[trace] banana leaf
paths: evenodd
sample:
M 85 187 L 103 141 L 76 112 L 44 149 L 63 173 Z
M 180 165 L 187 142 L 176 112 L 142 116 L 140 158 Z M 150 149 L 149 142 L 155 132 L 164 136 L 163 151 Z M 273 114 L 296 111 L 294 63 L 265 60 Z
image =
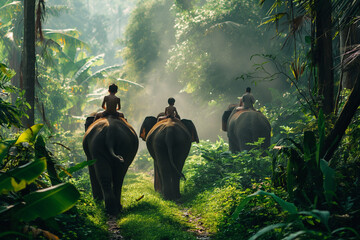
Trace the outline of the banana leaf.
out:
M 103 59 L 105 55 L 103 53 L 92 58 L 85 63 L 75 74 L 73 78 L 79 85 L 80 83 L 78 79 L 81 75 L 85 73 L 92 65 L 101 59 Z
M 248 196 L 238 205 L 238 206 L 232 216 L 233 219 L 236 219 L 241 211 L 250 200 L 255 197 L 260 196 L 271 196 L 283 209 L 291 214 L 297 214 L 298 212 L 297 208 L 296 207 L 293 203 L 287 202 L 274 194 L 275 193 L 270 193 L 260 190 Z
M 8 154 L 9 149 L 15 142 L 15 140 L 10 140 L 12 141 L 4 141 L 0 142 L 0 163 L 2 163 L 2 161 Z
M 20 143 L 24 142 L 33 143 L 38 133 L 41 129 L 43 126 L 43 124 L 36 124 L 29 128 L 24 132 L 20 135 L 15 144 L 15 145 Z
M 288 224 L 283 223 L 279 223 L 277 224 L 269 225 L 260 230 L 249 239 L 250 240 L 254 240 L 266 233 L 270 231 L 278 228 L 282 228 L 286 226 Z
M 123 67 L 123 65 L 113 65 L 115 66 L 111 66 L 103 68 L 97 71 L 93 74 L 85 79 L 85 80 L 80 83 L 80 85 L 84 84 L 84 83 L 89 81 L 90 79 L 97 78 L 102 78 L 104 77 L 104 73 L 110 72 L 122 69 Z
M 35 181 L 40 174 L 46 169 L 46 158 L 42 158 L 32 162 L 31 162 L 0 175 L 0 194 L 6 194 L 10 191 L 19 191 L 25 188 L 29 184 Z
M 324 177 L 323 185 L 325 198 L 326 198 L 327 203 L 330 205 L 332 202 L 333 197 L 335 197 L 336 187 L 336 179 L 335 174 L 336 176 L 335 170 L 330 167 L 328 163 L 328 162 L 323 159 L 321 159 L 320 162 L 320 167 Z
M 27 222 L 39 218 L 44 219 L 44 220 L 62 213 L 68 210 L 74 206 L 79 198 L 80 194 L 73 184 L 67 183 L 63 183 L 52 187 L 36 191 L 29 194 L 24 197 L 25 204 L 19 208 L 17 208 L 13 215 L 12 215 L 14 219 Z

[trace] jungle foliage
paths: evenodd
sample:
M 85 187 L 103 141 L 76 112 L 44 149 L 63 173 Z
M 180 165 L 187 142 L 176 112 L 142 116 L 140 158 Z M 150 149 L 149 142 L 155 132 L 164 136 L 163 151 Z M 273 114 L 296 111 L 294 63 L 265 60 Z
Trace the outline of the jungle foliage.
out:
M 23 129 L 23 120 L 30 105 L 24 101 L 24 92 L 21 66 L 23 46 L 23 5 L 21 1 L 0 0 L 0 207 L 1 237 L 64 239 L 109 239 L 103 206 L 92 200 L 87 165 L 81 146 L 84 116 L 98 109 L 108 84 L 114 82 L 119 85 L 121 98 L 129 102 L 123 109 L 127 117 L 143 119 L 144 105 L 150 105 L 150 97 L 169 89 L 196 102 L 198 119 L 192 119 L 196 126 L 202 126 L 205 120 L 216 121 L 228 104 L 235 102 L 247 86 L 252 86 L 258 101 L 255 106 L 268 117 L 272 126 L 272 147 L 266 151 L 255 150 L 231 154 L 225 140 L 203 141 L 194 145 L 183 170 L 188 181 L 182 182 L 182 197 L 178 203 L 166 201 L 153 191 L 151 184 L 153 164 L 147 151 L 140 152 L 130 170 L 124 186 L 124 211 L 118 223 L 124 236 L 133 239 L 193 239 L 197 237 L 210 237 L 214 239 L 359 239 L 359 230 L 360 127 L 359 115 L 358 30 L 359 2 L 338 0 L 308 1 L 259 1 L 180 0 L 100 1 L 46 1 L 42 33 L 43 39 L 36 42 L 35 119 L 36 125 Z M 139 232 L 136 226 L 143 226 Z

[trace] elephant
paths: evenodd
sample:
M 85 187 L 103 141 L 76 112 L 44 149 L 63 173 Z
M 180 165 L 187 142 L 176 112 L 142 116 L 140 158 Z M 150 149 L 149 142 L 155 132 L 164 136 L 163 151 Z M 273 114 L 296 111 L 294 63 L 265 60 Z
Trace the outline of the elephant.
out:
M 247 143 L 252 143 L 258 141 L 258 138 L 265 138 L 265 140 L 261 146 L 262 149 L 266 149 L 270 146 L 271 126 L 267 118 L 259 111 L 248 109 L 237 110 L 238 105 L 234 104 L 230 104 L 228 108 L 223 114 L 222 119 L 222 130 L 227 132 L 229 143 L 229 148 L 231 152 L 239 152 L 245 150 L 250 150 L 255 146 L 247 145 Z
M 184 119 L 180 120 L 176 118 L 167 118 L 158 122 L 156 117 L 152 116 L 147 116 L 143 122 L 140 131 L 140 138 L 146 142 L 147 148 L 154 161 L 154 186 L 155 190 L 163 195 L 165 199 L 171 200 L 175 200 L 181 197 L 180 192 L 180 178 L 185 178 L 182 172 L 183 167 L 190 150 L 192 142 L 199 142 L 199 140 L 195 126 L 191 120 Z
M 123 118 L 117 118 L 109 115 L 108 117 L 99 119 L 94 122 L 94 117 L 87 117 L 85 125 L 85 134 L 83 140 L 83 148 L 88 160 L 96 160 L 94 164 L 89 166 L 89 171 L 93 196 L 94 200 L 105 200 L 105 209 L 108 214 L 116 216 L 122 209 L 121 200 L 121 191 L 124 178 L 128 168 L 132 162 L 137 152 L 139 143 L 136 133 L 131 125 Z

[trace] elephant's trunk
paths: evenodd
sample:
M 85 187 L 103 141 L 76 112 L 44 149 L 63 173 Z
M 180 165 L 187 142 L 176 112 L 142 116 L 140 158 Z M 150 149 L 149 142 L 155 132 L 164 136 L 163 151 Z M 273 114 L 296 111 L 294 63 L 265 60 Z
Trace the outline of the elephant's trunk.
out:
M 183 173 L 179 171 L 177 167 L 174 162 L 173 153 L 174 139 L 174 135 L 175 135 L 172 128 L 168 128 L 167 131 L 165 138 L 166 143 L 168 152 L 169 160 L 171 165 L 175 170 L 179 176 L 185 180 L 187 180 L 186 179 Z

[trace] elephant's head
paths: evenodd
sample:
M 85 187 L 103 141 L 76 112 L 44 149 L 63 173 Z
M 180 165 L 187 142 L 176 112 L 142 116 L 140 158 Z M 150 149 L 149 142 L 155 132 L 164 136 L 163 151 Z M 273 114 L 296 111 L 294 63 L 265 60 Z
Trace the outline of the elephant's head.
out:
M 223 131 L 227 131 L 227 126 L 228 120 L 234 108 L 238 106 L 237 104 L 230 104 L 227 109 L 226 112 L 225 110 L 222 116 L 222 129 Z
M 145 141 L 146 141 L 147 134 L 148 134 L 151 129 L 157 122 L 157 118 L 156 118 L 152 116 L 147 116 L 149 117 L 146 117 L 142 124 L 141 128 L 140 129 L 140 133 L 139 137 Z

